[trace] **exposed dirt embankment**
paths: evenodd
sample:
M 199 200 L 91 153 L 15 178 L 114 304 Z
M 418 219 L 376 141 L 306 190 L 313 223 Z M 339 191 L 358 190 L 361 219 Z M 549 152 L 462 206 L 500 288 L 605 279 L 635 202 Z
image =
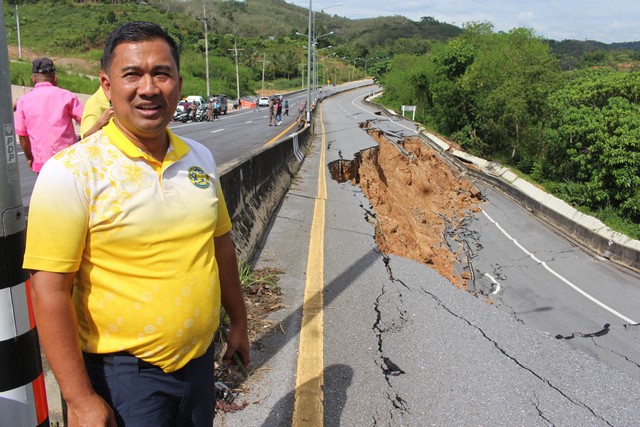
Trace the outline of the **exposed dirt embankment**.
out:
M 370 216 L 370 222 L 375 226 L 375 241 L 384 254 L 393 254 L 429 265 L 457 286 L 466 287 L 464 272 L 461 278 L 456 272 L 457 255 L 448 247 L 446 233 L 458 227 L 461 221 L 473 212 L 478 211 L 481 198 L 479 191 L 467 180 L 456 177 L 449 167 L 438 158 L 436 153 L 416 138 L 406 138 L 401 145 L 407 155 L 397 146 L 385 138 L 380 131 L 368 129 L 369 133 L 378 141 L 379 146 L 357 153 L 354 161 L 338 160 L 329 165 L 332 178 L 340 182 L 350 181 L 354 185 L 359 185 L 371 204 L 373 211 Z

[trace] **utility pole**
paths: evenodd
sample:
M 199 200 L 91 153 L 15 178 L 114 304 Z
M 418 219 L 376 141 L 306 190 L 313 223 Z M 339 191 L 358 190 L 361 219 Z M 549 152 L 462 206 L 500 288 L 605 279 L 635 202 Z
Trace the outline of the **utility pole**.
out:
M 44 375 L 36 326 L 33 320 L 28 278 L 28 272 L 22 268 L 26 237 L 26 218 L 21 196 L 15 133 L 13 116 L 5 19 L 2 2 L 0 4 L 0 119 L 3 148 L 0 152 L 0 241 L 2 266 L 0 273 L 0 424 L 8 426 L 44 426 L 49 424 Z
M 206 84 L 207 100 L 210 95 L 210 87 L 209 70 L 208 47 L 208 19 L 206 15 L 206 5 L 203 0 L 203 18 L 202 20 L 204 24 L 205 32 L 205 56 L 206 78 Z
M 233 49 L 229 49 L 227 50 L 232 50 L 234 51 L 235 59 L 236 77 L 237 87 L 237 96 L 238 106 L 240 106 L 240 98 L 239 79 L 238 58 L 238 50 L 245 50 L 243 49 L 238 49 L 237 47 L 236 40 L 234 40 L 234 47 Z M 264 76 L 264 70 L 263 72 L 263 78 Z
M 22 58 L 21 42 L 20 31 L 19 19 L 18 10 L 18 5 L 16 1 L 15 6 L 16 25 L 16 29 L 18 48 L 18 56 L 21 61 Z
M 305 63 L 298 64 L 301 66 L 301 75 L 302 73 L 301 80 L 301 90 L 304 90 L 304 67 Z
M 265 64 L 269 62 L 270 61 L 266 61 L 266 54 L 264 54 L 262 62 L 263 63 L 262 72 L 262 86 L 261 95 L 263 98 L 264 94 L 264 86 L 265 68 Z

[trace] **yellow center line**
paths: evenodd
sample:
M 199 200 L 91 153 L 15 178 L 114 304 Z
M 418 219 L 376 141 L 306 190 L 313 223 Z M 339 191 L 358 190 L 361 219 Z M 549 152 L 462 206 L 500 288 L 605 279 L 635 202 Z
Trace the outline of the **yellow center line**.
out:
M 293 127 L 298 125 L 299 121 L 300 120 L 296 120 L 279 134 L 265 144 L 266 146 L 275 142 L 280 138 L 286 133 L 292 129 Z
M 320 120 L 322 136 L 318 177 L 318 189 L 311 229 L 302 315 L 295 393 L 295 401 L 292 422 L 292 426 L 323 426 L 323 282 L 325 207 L 327 195 L 325 177 L 325 137 L 324 124 L 322 120 L 322 111 L 320 107 Z

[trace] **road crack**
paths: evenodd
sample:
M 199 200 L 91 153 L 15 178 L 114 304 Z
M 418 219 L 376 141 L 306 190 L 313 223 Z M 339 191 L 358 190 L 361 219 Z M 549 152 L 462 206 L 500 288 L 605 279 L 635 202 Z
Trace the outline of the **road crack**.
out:
M 530 368 L 526 366 L 515 357 L 509 354 L 506 350 L 502 348 L 498 342 L 494 340 L 485 333 L 483 329 L 475 325 L 471 321 L 456 313 L 445 305 L 442 300 L 432 293 L 422 287 L 420 291 L 426 295 L 430 296 L 437 304 L 450 314 L 468 325 L 480 333 L 482 337 L 493 345 L 496 349 L 520 368 L 529 373 L 544 384 L 555 391 L 568 401 L 575 405 L 583 408 L 589 412 L 595 417 L 599 419 L 611 427 L 613 425 L 596 413 L 594 410 L 584 403 L 569 396 L 557 386 L 552 383 L 552 381 L 543 377 Z
M 410 290 L 403 282 L 394 278 L 389 263 L 389 257 L 383 257 L 384 262 L 389 276 L 389 281 L 384 281 L 380 293 L 377 297 L 373 308 L 376 314 L 376 319 L 372 328 L 377 338 L 377 348 L 378 356 L 376 364 L 381 370 L 388 387 L 386 394 L 391 406 L 388 412 L 391 420 L 398 416 L 402 417 L 406 414 L 410 413 L 410 408 L 406 400 L 396 392 L 390 378 L 404 375 L 405 371 L 386 354 L 384 350 L 384 338 L 387 333 L 393 333 L 401 331 L 408 321 L 407 312 L 404 308 L 403 296 L 403 292 L 398 292 L 393 296 L 388 294 L 396 288 L 388 288 L 388 284 L 401 284 L 405 289 Z M 388 307 L 392 304 L 395 299 L 395 315 L 392 315 L 390 321 L 384 321 L 383 306 Z M 374 419 L 374 425 L 377 425 L 377 419 Z

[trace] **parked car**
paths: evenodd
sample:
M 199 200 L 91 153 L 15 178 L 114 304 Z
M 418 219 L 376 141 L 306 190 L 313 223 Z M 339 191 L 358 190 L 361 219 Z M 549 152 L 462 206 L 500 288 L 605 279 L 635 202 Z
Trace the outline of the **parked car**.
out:
M 185 112 L 184 109 L 185 100 L 180 100 L 176 108 L 176 114 L 180 113 L 184 113 Z
M 258 101 L 258 106 L 261 107 L 268 107 L 269 105 L 269 97 L 260 97 Z
M 187 96 L 186 99 L 189 103 L 191 103 L 195 102 L 198 106 L 205 105 L 205 101 L 203 97 L 198 95 L 189 95 L 191 96 Z

